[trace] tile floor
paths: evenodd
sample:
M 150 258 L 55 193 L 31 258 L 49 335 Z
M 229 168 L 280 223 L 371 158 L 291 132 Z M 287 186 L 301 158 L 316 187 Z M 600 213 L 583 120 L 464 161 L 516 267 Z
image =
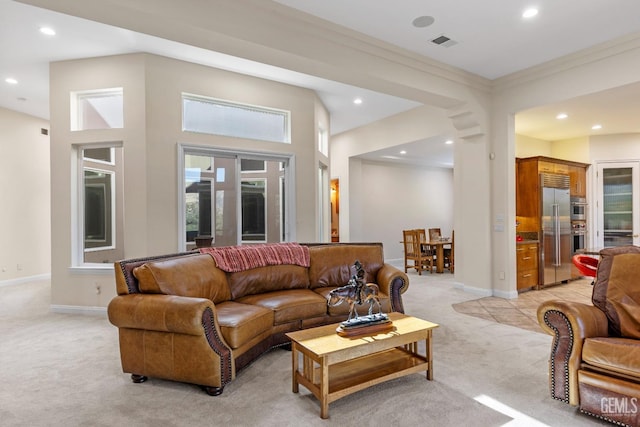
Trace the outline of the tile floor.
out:
M 550 286 L 541 290 L 533 290 L 519 294 L 518 299 L 506 299 L 495 297 L 485 297 L 452 305 L 457 312 L 468 315 L 518 327 L 537 332 L 544 333 L 537 322 L 537 308 L 543 302 L 554 299 L 558 299 L 581 302 L 591 305 L 591 296 L 592 292 L 591 279 L 577 279 L 566 284 Z

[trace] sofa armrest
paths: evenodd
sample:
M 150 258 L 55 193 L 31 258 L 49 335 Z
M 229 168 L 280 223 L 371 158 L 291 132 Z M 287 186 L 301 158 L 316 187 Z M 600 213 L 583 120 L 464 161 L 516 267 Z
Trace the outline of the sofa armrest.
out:
M 554 337 L 549 362 L 549 373 L 550 389 L 552 397 L 574 406 L 579 404 L 578 381 L 578 372 L 582 359 L 582 351 L 584 339 L 590 337 L 608 336 L 608 322 L 605 314 L 599 309 L 590 305 L 567 301 L 547 301 L 539 306 L 537 313 L 539 323 L 543 330 Z
M 209 299 L 157 294 L 130 294 L 115 297 L 108 306 L 108 316 L 111 323 L 117 327 L 177 333 L 192 335 L 203 335 L 203 317 L 206 309 L 210 308 L 215 315 L 215 306 Z
M 379 271 L 378 271 L 376 280 L 381 292 L 389 295 L 392 311 L 404 313 L 401 294 L 407 290 L 409 285 L 408 275 L 399 269 L 389 264 L 385 263 Z

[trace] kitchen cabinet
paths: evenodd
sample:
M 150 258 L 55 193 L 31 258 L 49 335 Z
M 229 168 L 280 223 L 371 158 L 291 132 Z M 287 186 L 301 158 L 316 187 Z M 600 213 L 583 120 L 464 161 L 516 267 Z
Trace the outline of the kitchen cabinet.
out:
M 569 166 L 570 186 L 570 192 L 571 196 L 575 197 L 579 197 L 586 198 L 586 167 L 580 166 Z
M 554 173 L 558 174 L 569 175 L 570 181 L 570 196 L 575 197 L 586 197 L 586 170 L 589 165 L 582 163 L 550 158 L 549 157 L 537 156 L 538 157 L 522 158 L 516 159 L 516 216 L 531 218 L 531 222 L 532 229 L 523 231 L 535 231 L 539 229 L 540 205 L 539 207 L 540 193 L 540 173 Z
M 553 160 L 538 160 L 538 173 L 550 173 L 565 174 L 569 174 L 569 166 L 565 163 L 561 163 L 557 160 L 551 159 Z
M 517 290 L 521 291 L 533 288 L 537 288 L 538 284 L 538 256 L 538 243 L 530 243 L 518 243 L 516 246 L 517 274 Z

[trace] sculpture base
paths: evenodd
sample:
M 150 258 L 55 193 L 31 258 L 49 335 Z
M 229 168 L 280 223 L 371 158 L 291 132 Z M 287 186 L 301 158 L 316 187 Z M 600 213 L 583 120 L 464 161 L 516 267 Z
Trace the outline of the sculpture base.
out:
M 392 323 L 386 314 L 379 313 L 360 317 L 342 322 L 341 323 L 336 330 L 339 336 L 348 337 L 363 335 L 369 335 L 388 332 L 394 328 Z

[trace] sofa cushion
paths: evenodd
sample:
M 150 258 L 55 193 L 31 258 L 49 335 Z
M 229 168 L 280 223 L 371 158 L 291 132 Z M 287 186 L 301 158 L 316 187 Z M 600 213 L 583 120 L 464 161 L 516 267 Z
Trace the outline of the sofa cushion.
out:
M 215 262 L 210 255 L 198 255 L 173 258 L 164 260 L 148 262 L 134 269 L 133 273 L 137 280 L 140 291 L 144 293 L 155 293 L 203 298 L 208 298 L 216 304 L 230 299 L 231 295 L 225 273 L 216 267 Z
M 228 274 L 228 281 L 233 301 L 248 295 L 259 294 L 281 290 L 298 289 L 304 289 L 309 287 L 308 269 L 304 267 L 295 265 L 276 265 L 272 266 L 266 266 Z
M 237 302 L 259 306 L 273 310 L 274 314 L 274 324 L 281 324 L 306 318 L 310 318 L 326 314 L 327 310 L 327 301 L 315 292 L 305 289 L 294 289 L 247 296 L 238 299 Z
M 335 306 L 328 306 L 328 314 L 332 316 L 337 316 L 348 315 L 349 311 L 349 306 L 344 300 L 342 303 Z M 379 297 L 383 313 L 390 313 L 390 301 L 388 296 L 383 293 L 379 293 L 378 296 Z M 320 295 L 327 301 L 329 297 L 329 293 L 337 287 L 324 287 L 314 289 L 314 291 Z M 359 305 L 356 304 L 356 310 L 359 315 L 363 315 L 368 314 L 369 307 L 369 303 Z M 377 304 L 374 303 L 373 308 L 373 313 L 378 313 L 378 309 Z
M 582 358 L 584 362 L 597 367 L 611 371 L 640 378 L 640 341 L 634 339 L 610 337 L 598 337 L 596 338 L 586 338 L 583 345 Z
M 378 270 L 384 265 L 382 244 L 332 244 L 325 245 L 309 246 L 310 256 L 309 280 L 311 289 L 325 287 L 334 287 L 346 285 L 355 272 L 352 267 L 356 260 L 360 261 L 365 271 L 364 282 L 376 282 Z
M 244 304 L 232 301 L 228 301 L 216 305 L 216 313 L 221 332 L 226 342 L 234 349 L 238 348 L 260 334 L 271 329 L 274 323 L 274 314 L 272 310 L 255 305 Z
M 640 269 L 640 247 L 632 246 L 621 246 L 601 250 L 592 298 L 593 304 L 605 313 L 609 321 L 610 335 L 640 337 L 640 331 L 638 327 L 640 316 L 638 309 L 640 301 L 640 284 L 637 273 Z M 622 332 L 622 323 L 624 323 L 625 333 Z M 611 283 L 612 277 L 614 281 L 612 288 Z M 614 271 L 614 264 L 618 265 Z

